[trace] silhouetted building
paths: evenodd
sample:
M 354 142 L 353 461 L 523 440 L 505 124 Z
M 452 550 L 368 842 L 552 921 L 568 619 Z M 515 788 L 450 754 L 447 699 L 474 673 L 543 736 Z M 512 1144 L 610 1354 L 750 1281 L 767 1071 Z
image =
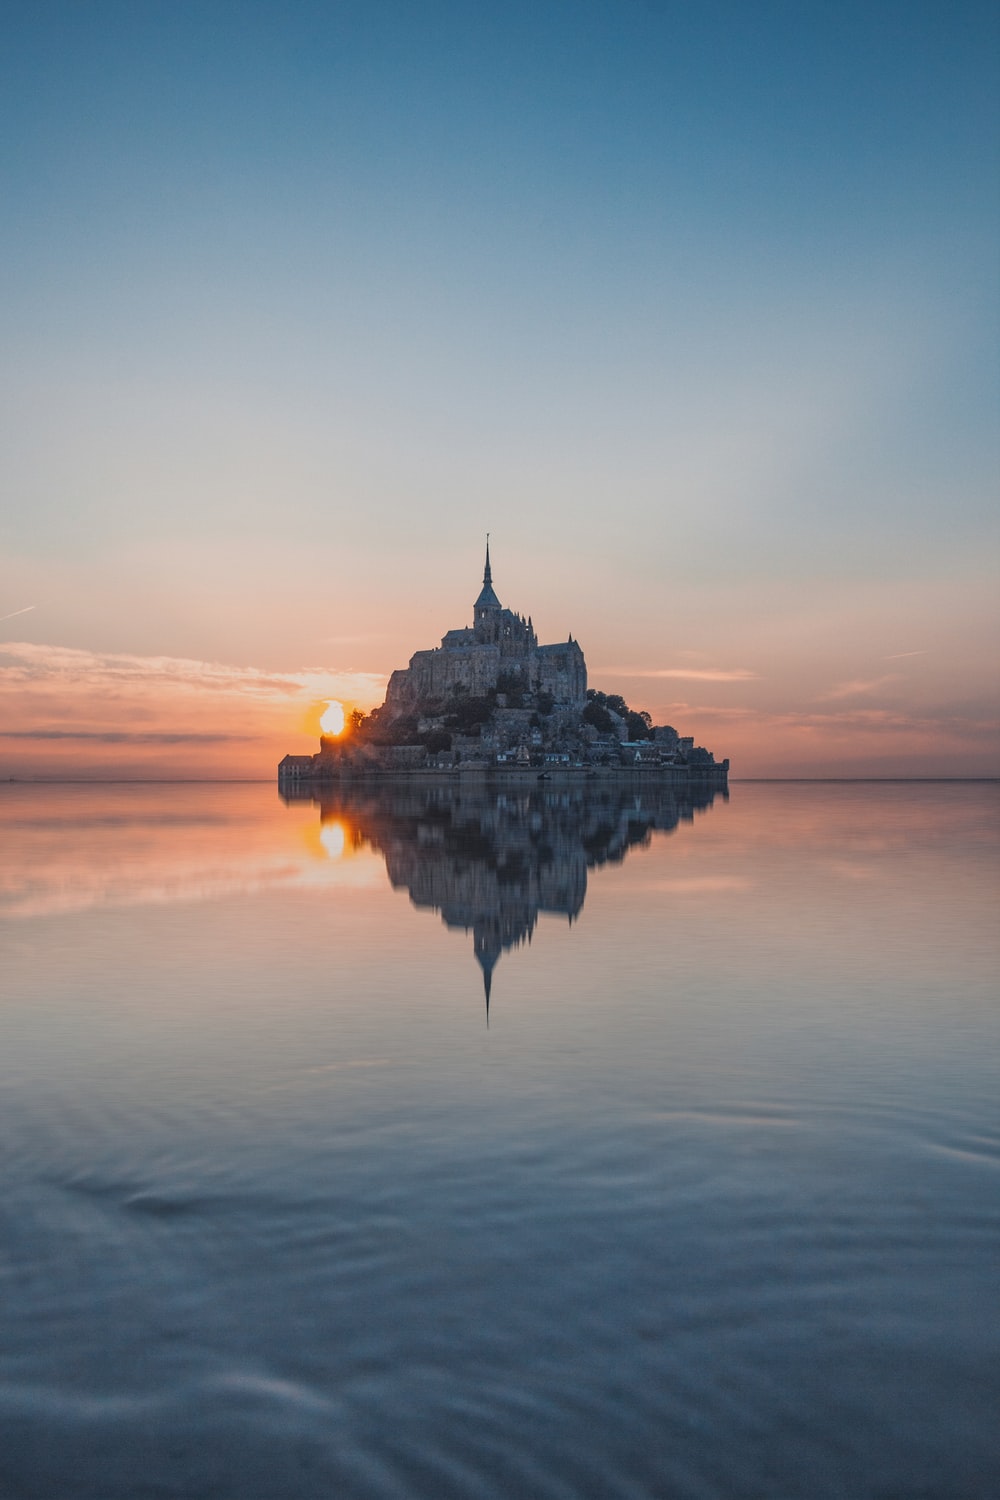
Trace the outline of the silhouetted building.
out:
M 571 635 L 565 643 L 539 646 L 531 619 L 502 606 L 494 590 L 487 539 L 483 585 L 473 607 L 473 626 L 446 631 L 439 647 L 414 653 L 407 668 L 394 671 L 388 682 L 385 709 L 389 717 L 409 712 L 430 700 L 445 699 L 460 692 L 478 698 L 505 686 L 512 692 L 548 693 L 557 706 L 581 707 L 586 699 L 587 675 L 583 651 Z

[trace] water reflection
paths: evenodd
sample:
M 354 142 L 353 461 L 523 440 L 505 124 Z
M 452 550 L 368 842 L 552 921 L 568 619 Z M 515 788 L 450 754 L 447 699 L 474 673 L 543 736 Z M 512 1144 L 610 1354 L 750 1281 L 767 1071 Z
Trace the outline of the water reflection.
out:
M 415 907 L 440 912 L 447 928 L 473 934 L 474 955 L 482 971 L 487 1023 L 494 968 L 503 952 L 530 940 L 541 913 L 566 916 L 570 922 L 580 914 L 586 895 L 588 869 L 623 860 L 629 848 L 648 845 L 653 831 L 669 832 L 712 804 L 716 794 L 712 789 L 544 788 L 538 786 L 488 793 L 431 785 L 414 784 L 318 792 L 301 787 L 282 794 L 286 803 L 316 802 L 320 811 L 320 842 L 334 858 L 347 846 L 369 846 L 383 856 L 393 888 L 407 890 Z
M 240 1500 L 335 1494 L 357 1500 L 478 1500 L 781 1495 L 786 1500 L 993 1495 L 999 1466 L 996 1253 L 998 1233 L 997 789 L 978 786 L 734 786 L 731 802 L 683 827 L 696 805 L 603 793 L 574 798 L 548 783 L 492 799 L 373 788 L 348 800 L 283 804 L 272 786 L 0 786 L 0 1094 L 4 1123 L 0 1184 L 0 1494 L 122 1500 L 153 1494 Z M 488 1034 L 469 950 L 479 938 L 487 965 L 539 924 L 541 938 L 497 970 Z

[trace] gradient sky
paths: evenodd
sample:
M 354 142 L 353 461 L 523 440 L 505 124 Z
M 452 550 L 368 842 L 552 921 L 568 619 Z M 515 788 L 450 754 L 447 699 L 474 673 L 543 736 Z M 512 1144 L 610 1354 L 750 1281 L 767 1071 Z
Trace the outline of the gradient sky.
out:
M 542 640 L 580 639 L 592 681 L 733 759 L 733 774 L 998 774 L 1000 16 L 994 3 L 618 0 L 365 3 L 44 3 L 5 6 L 0 68 L 0 774 L 271 774 L 282 752 L 308 750 L 327 695 L 373 705 L 390 671 L 471 617 L 488 528 L 501 601 L 532 616 Z

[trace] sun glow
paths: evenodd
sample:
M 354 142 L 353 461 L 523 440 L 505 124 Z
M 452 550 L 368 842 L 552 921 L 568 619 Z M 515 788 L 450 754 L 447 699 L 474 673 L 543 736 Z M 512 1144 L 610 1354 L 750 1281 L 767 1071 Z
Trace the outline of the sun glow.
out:
M 336 700 L 329 700 L 326 708 L 320 719 L 320 726 L 325 735 L 336 736 L 342 733 L 345 723 L 345 713 L 342 703 Z
M 323 823 L 318 836 L 328 857 L 332 859 L 338 859 L 343 855 L 346 841 L 346 833 L 343 824 L 336 822 Z

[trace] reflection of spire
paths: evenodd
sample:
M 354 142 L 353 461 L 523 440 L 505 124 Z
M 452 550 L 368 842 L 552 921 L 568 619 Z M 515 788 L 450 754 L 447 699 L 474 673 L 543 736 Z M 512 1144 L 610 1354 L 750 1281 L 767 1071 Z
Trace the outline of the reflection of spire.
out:
M 487 1027 L 489 1023 L 489 1005 L 491 992 L 493 971 L 502 951 L 502 944 L 495 940 L 491 941 L 486 926 L 477 922 L 474 928 L 474 954 L 482 969 L 486 1007 Z
M 352 848 L 366 842 L 383 853 L 392 887 L 408 890 L 414 907 L 439 911 L 447 928 L 473 934 L 474 955 L 482 973 L 488 1026 L 493 972 L 502 954 L 530 940 L 540 914 L 565 915 L 572 926 L 585 902 L 588 869 L 622 861 L 630 848 L 649 841 L 651 829 L 669 831 L 714 801 L 714 789 L 655 785 L 637 790 L 631 783 L 594 788 L 577 781 L 562 788 L 523 787 L 477 793 L 445 785 L 430 787 L 414 782 L 394 789 L 373 784 L 351 790 L 290 785 L 280 791 L 284 801 L 315 800 L 320 804 L 321 831 L 347 830 Z

